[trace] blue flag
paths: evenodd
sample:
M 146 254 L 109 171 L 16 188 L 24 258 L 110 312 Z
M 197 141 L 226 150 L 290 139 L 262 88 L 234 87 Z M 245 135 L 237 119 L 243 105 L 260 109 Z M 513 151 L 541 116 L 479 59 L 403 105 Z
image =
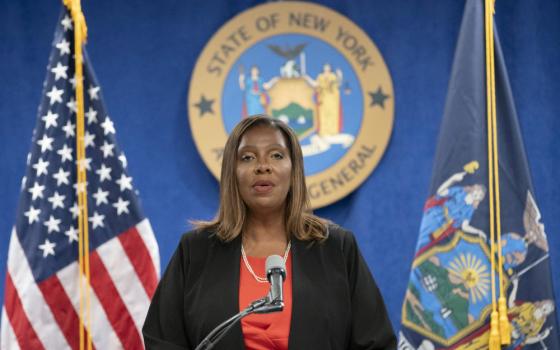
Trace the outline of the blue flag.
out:
M 492 290 L 489 217 L 485 47 L 484 5 L 482 0 L 467 0 L 456 51 L 437 148 L 429 197 L 426 201 L 408 286 L 403 303 L 399 349 L 452 349 L 475 350 L 488 348 L 490 315 L 492 308 Z M 509 349 L 560 349 L 557 320 L 548 258 L 549 248 L 545 231 L 535 197 L 512 96 L 497 33 L 495 33 L 495 51 L 496 97 L 503 264 L 502 270 L 511 329 L 511 345 L 503 347 Z M 496 263 L 494 285 L 499 292 L 498 267 Z

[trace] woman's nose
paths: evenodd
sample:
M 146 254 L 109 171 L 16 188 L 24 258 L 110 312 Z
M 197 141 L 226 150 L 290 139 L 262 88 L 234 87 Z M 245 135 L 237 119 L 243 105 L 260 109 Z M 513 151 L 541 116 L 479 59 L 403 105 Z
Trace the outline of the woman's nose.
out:
M 269 163 L 267 162 L 258 162 L 255 168 L 255 172 L 256 174 L 271 173 L 271 167 Z

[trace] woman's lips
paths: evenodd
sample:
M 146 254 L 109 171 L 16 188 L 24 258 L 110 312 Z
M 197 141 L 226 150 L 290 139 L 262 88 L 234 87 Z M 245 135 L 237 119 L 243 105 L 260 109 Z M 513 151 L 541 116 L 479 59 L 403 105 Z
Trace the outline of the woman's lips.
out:
M 268 181 L 258 181 L 253 184 L 253 189 L 258 193 L 267 193 L 273 190 L 274 185 L 272 182 Z

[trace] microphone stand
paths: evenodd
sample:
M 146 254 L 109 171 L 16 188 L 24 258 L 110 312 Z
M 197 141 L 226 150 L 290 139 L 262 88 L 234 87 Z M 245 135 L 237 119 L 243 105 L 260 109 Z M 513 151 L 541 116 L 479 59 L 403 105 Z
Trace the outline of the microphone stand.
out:
M 271 300 L 267 295 L 267 297 L 254 301 L 246 308 L 237 314 L 228 319 L 219 325 L 209 333 L 195 349 L 196 350 L 211 350 L 217 342 L 239 321 L 244 317 L 254 313 L 268 313 L 282 311 L 284 306 L 283 302 L 279 300 Z

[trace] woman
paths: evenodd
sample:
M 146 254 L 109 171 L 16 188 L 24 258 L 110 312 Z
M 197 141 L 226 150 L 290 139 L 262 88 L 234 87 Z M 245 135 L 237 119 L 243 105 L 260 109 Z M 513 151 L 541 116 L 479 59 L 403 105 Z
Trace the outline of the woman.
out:
M 220 188 L 220 207 L 216 218 L 209 222 L 197 222 L 195 230 L 184 235 L 156 291 L 144 325 L 143 332 L 147 349 L 193 349 L 216 326 L 268 292 L 263 263 L 268 255 L 276 254 L 285 257 L 287 276 L 284 285 L 284 310 L 278 313 L 250 315 L 237 324 L 213 349 L 395 349 L 396 341 L 381 296 L 351 233 L 311 214 L 305 184 L 302 153 L 296 135 L 286 124 L 263 115 L 243 119 L 231 133 L 224 149 Z

